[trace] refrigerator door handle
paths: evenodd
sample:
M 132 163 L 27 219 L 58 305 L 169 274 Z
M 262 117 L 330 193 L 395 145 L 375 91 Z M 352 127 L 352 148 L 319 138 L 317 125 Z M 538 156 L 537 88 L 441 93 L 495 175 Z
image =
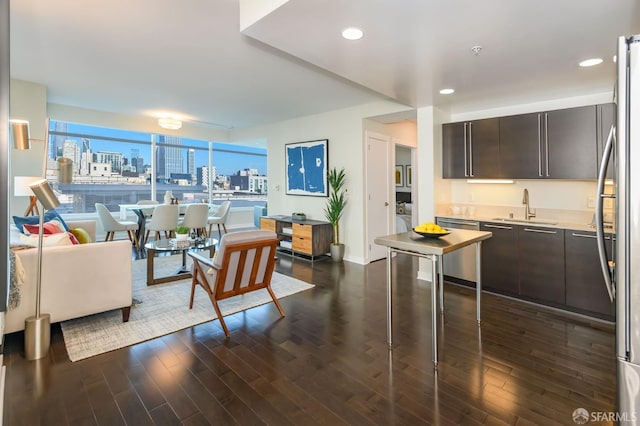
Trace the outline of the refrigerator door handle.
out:
M 615 140 L 615 133 L 616 129 L 613 124 L 609 133 L 602 158 L 598 176 L 595 216 L 596 234 L 598 253 L 605 284 L 611 301 L 613 302 L 615 298 L 615 289 L 612 282 L 612 274 L 607 257 L 605 242 L 603 210 L 604 206 L 604 199 L 615 197 L 610 194 L 605 194 L 604 190 L 607 168 L 608 163 L 611 157 Z

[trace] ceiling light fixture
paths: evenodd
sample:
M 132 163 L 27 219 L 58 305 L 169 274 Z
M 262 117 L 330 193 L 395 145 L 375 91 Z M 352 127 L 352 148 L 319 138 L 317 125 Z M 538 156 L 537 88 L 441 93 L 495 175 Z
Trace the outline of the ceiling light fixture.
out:
M 178 120 L 174 118 L 165 117 L 163 118 L 159 118 L 158 121 L 159 126 L 165 129 L 176 130 L 181 128 L 182 126 L 182 121 Z
M 454 89 L 450 88 L 440 89 L 439 93 L 445 95 L 453 94 L 455 91 Z
M 589 67 L 597 65 L 602 63 L 603 61 L 603 59 L 599 58 L 592 58 L 590 59 L 584 60 L 579 63 L 579 66 L 582 67 Z
M 342 32 L 342 37 L 348 40 L 358 40 L 362 38 L 364 34 L 362 30 L 358 28 L 352 27 L 351 27 L 344 29 Z

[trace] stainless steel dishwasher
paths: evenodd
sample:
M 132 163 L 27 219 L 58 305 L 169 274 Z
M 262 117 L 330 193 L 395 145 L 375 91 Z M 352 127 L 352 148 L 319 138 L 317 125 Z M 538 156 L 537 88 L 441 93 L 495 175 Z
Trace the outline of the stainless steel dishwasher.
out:
M 444 275 L 474 283 L 476 282 L 476 262 L 475 245 L 471 245 L 447 254 L 443 255 L 443 269 Z M 479 230 L 481 224 L 477 221 L 462 219 L 443 218 L 438 217 L 435 222 L 445 228 L 475 230 Z

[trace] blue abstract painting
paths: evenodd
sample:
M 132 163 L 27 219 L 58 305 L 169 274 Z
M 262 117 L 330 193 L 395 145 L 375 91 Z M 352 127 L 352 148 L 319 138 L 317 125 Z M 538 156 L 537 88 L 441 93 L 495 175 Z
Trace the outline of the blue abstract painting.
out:
M 293 143 L 285 145 L 286 171 L 286 194 L 291 195 L 328 196 L 327 178 L 328 168 L 327 161 L 328 155 L 328 139 L 305 142 Z

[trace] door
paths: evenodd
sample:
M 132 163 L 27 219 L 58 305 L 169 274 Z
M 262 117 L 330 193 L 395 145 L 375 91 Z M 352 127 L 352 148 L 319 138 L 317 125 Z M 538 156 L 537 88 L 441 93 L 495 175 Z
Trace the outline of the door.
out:
M 463 178 L 468 177 L 467 160 L 467 149 L 466 145 L 467 135 L 467 123 L 459 122 L 461 123 L 451 123 L 443 124 L 442 130 L 443 132 L 443 161 L 442 168 L 443 178 Z
M 490 118 L 469 122 L 467 126 L 468 132 L 468 137 L 469 177 L 474 178 L 498 178 L 500 166 L 499 160 L 500 146 L 499 118 Z
M 541 152 L 542 147 L 540 114 L 535 113 L 502 117 L 499 119 L 500 145 L 500 167 L 501 177 L 508 178 L 534 179 L 543 177 L 542 171 Z
M 373 243 L 376 237 L 387 235 L 391 233 L 390 189 L 392 182 L 392 174 L 390 168 L 390 137 L 366 131 L 366 202 L 367 232 L 366 263 L 381 259 L 386 257 L 386 248 Z
M 518 247 L 517 229 L 512 225 L 501 223 L 482 223 L 479 230 L 492 232 L 492 238 L 482 242 L 482 257 L 481 261 L 482 267 L 482 285 L 485 289 L 505 294 L 517 296 L 520 292 L 519 287 L 519 270 Z

